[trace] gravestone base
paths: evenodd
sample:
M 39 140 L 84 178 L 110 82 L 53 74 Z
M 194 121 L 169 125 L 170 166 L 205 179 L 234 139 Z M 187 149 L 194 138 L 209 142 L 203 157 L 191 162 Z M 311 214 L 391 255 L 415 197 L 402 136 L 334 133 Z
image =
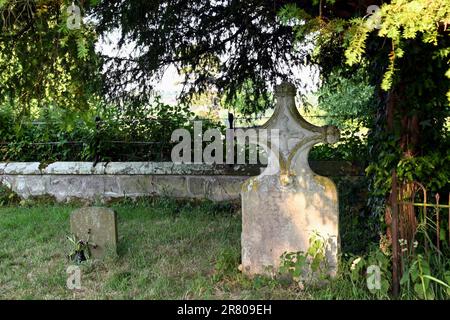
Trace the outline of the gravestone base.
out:
M 89 239 L 89 245 L 92 258 L 101 259 L 109 252 L 116 252 L 117 244 L 117 216 L 115 211 L 109 208 L 97 207 L 86 207 L 74 211 L 70 216 L 70 225 L 72 234 L 76 236 L 78 240 L 82 240 L 86 241 Z
M 318 176 L 305 176 L 303 182 L 310 180 L 303 188 L 296 178 L 288 184 L 284 184 L 277 175 L 251 178 L 244 186 L 242 192 L 242 268 L 243 272 L 250 275 L 257 274 L 269 274 L 279 269 L 281 255 L 286 252 L 306 252 L 309 247 L 309 239 L 315 232 L 326 240 L 326 254 L 328 273 L 334 277 L 337 270 L 337 259 L 339 243 L 338 234 L 338 204 L 336 187 L 332 181 L 326 178 Z

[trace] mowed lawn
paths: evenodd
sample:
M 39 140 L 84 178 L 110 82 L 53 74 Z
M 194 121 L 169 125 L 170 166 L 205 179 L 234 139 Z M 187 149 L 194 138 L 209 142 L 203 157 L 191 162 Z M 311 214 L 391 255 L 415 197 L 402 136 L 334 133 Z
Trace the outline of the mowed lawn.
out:
M 118 212 L 119 247 L 117 256 L 111 255 L 102 261 L 87 261 L 82 264 L 81 291 L 71 291 L 66 286 L 67 276 L 66 269 L 71 264 L 66 257 L 72 248 L 66 237 L 70 234 L 69 215 L 77 206 L 36 204 L 25 207 L 0 207 L 0 299 L 305 299 L 310 298 L 309 294 L 290 285 L 264 277 L 249 279 L 239 272 L 241 219 L 238 209 L 230 205 L 179 203 L 169 200 L 162 199 L 139 203 L 123 203 L 110 206 Z

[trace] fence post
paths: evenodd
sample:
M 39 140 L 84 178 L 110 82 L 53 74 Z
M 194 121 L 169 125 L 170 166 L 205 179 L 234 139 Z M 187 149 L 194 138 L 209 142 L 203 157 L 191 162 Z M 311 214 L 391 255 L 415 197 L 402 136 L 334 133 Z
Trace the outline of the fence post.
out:
M 100 130 L 101 120 L 100 116 L 97 115 L 95 118 L 96 126 L 95 132 L 94 151 L 94 161 L 93 165 L 95 168 L 96 164 L 100 161 Z
M 164 146 L 165 144 L 161 142 L 165 139 L 166 129 L 166 127 L 163 119 L 160 119 L 159 122 L 160 122 L 159 125 L 162 129 L 161 141 L 156 142 L 159 144 L 159 161 L 164 161 Z
M 398 297 L 399 293 L 399 272 L 400 274 L 399 265 L 399 248 L 398 230 L 399 226 L 398 207 L 398 203 L 397 198 L 398 194 L 397 177 L 396 172 L 397 171 L 393 170 L 392 175 L 392 187 L 390 200 L 391 204 L 391 226 L 392 248 L 392 292 L 394 297 Z
M 436 202 L 436 242 L 437 250 L 440 251 L 440 208 L 439 206 L 440 196 L 438 192 L 435 196 Z
M 229 112 L 228 113 L 228 119 L 229 129 L 234 129 L 234 117 L 233 113 Z

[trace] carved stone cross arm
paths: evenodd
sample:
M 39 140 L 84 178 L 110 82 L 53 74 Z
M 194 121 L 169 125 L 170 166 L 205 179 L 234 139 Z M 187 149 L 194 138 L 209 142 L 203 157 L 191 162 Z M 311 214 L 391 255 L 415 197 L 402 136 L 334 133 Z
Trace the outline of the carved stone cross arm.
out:
M 276 87 L 275 93 L 276 99 L 276 106 L 273 116 L 262 126 L 256 130 L 260 135 L 264 130 L 267 140 L 259 139 L 259 143 L 265 148 L 268 155 L 268 168 L 266 174 L 280 174 L 280 179 L 289 181 L 291 176 L 296 176 L 300 174 L 312 174 L 308 161 L 308 155 L 310 150 L 315 144 L 322 143 L 336 143 L 339 139 L 340 134 L 338 129 L 334 126 L 316 126 L 308 122 L 301 116 L 296 107 L 295 102 L 296 90 L 294 85 L 285 82 Z

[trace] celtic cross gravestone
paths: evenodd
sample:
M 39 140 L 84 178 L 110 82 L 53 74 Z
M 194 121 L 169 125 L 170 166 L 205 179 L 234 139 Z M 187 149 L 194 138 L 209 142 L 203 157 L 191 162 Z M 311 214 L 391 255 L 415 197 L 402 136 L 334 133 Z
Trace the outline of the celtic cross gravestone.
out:
M 242 201 L 242 271 L 247 274 L 259 274 L 279 268 L 281 255 L 285 252 L 307 251 L 311 235 L 316 232 L 326 240 L 326 257 L 331 275 L 336 272 L 339 239 L 338 234 L 338 197 L 336 187 L 330 179 L 318 175 L 311 170 L 308 161 L 308 153 L 316 143 L 336 143 L 339 139 L 339 131 L 333 126 L 319 127 L 309 123 L 300 115 L 295 105 L 296 90 L 292 84 L 284 83 L 276 87 L 275 94 L 277 102 L 273 116 L 259 129 L 268 131 L 265 146 L 268 156 L 268 168 L 258 176 L 251 178 L 244 183 L 241 191 Z

